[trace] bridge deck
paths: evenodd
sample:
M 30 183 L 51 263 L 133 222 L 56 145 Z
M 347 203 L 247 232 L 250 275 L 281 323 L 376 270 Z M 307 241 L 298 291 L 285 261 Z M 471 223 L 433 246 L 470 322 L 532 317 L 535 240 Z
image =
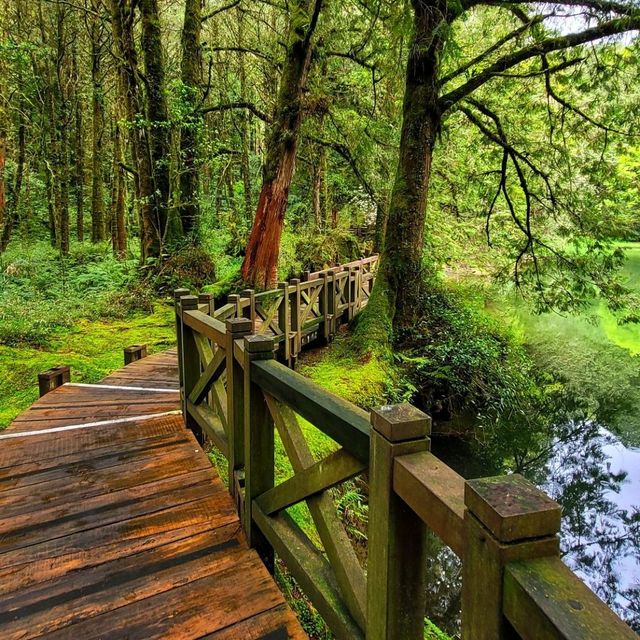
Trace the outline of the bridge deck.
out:
M 178 409 L 176 352 L 169 352 L 135 362 L 105 379 L 100 385 L 66 385 L 44 396 L 0 435 L 0 638 L 136 639 L 167 638 L 266 639 L 307 638 L 256 553 L 247 547 L 232 500 L 192 434 L 184 428 Z

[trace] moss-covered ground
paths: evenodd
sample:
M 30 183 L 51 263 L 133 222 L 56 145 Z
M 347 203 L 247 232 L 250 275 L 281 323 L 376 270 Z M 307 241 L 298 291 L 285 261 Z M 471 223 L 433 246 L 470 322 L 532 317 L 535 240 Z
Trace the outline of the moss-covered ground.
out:
M 71 366 L 72 380 L 78 382 L 96 382 L 123 365 L 123 348 L 132 344 L 147 344 L 150 354 L 170 347 L 174 342 L 174 318 L 172 308 L 165 304 L 157 303 L 152 314 L 137 314 L 125 319 L 92 321 L 87 319 L 80 320 L 74 326 L 58 328 L 45 345 L 35 346 L 24 344 L 13 346 L 0 345 L 0 428 L 4 428 L 20 413 L 30 406 L 38 398 L 37 374 L 55 365 L 66 364 Z

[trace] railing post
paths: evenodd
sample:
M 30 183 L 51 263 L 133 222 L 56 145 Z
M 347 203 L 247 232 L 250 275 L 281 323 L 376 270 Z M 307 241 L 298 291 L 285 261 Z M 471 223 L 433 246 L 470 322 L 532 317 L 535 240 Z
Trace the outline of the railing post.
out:
M 235 305 L 236 309 L 234 317 L 242 317 L 242 312 L 241 307 L 240 298 L 239 294 L 230 294 L 227 298 L 227 303 Z
M 207 309 L 205 312 L 207 315 L 212 316 L 214 315 L 215 307 L 215 299 L 213 294 L 209 293 L 199 293 L 198 298 L 199 304 L 203 304 L 207 305 Z
M 366 635 L 367 640 L 421 640 L 423 636 L 424 618 L 426 602 L 426 528 L 424 523 L 393 490 L 393 463 L 396 456 L 428 450 L 431 420 L 427 415 L 405 402 L 399 405 L 391 405 L 372 411 L 369 480 L 369 544 Z
M 289 286 L 287 282 L 278 282 L 278 289 L 282 291 L 283 298 L 278 309 L 278 324 L 283 334 L 283 339 L 279 354 L 281 359 L 289 366 L 291 365 L 290 358 L 291 345 L 290 340 L 289 313 L 289 297 L 288 290 Z
M 254 332 L 255 330 L 255 291 L 252 289 L 246 289 L 240 292 L 240 299 L 249 299 L 249 304 L 247 308 L 241 309 L 241 316 L 250 320 L 252 324 L 251 331 Z
M 183 389 L 183 373 L 182 350 L 182 329 L 180 305 L 180 301 L 181 297 L 189 295 L 189 290 L 184 288 L 174 289 L 174 301 L 176 330 L 176 340 L 178 360 L 179 382 L 180 389 Z
M 249 546 L 256 548 L 264 563 L 272 573 L 274 569 L 274 551 L 258 527 L 254 525 L 252 517 L 252 505 L 254 499 L 274 486 L 274 428 L 272 419 L 266 403 L 262 389 L 251 381 L 251 365 L 254 361 L 274 358 L 274 342 L 271 337 L 260 335 L 252 335 L 244 338 L 244 435 L 245 489 L 243 524 Z
M 244 377 L 242 364 L 236 360 L 234 352 L 234 344 L 237 339 L 243 338 L 251 333 L 251 322 L 243 317 L 226 320 L 225 348 L 226 358 L 227 392 L 227 405 L 229 490 L 235 501 L 239 513 L 242 513 L 241 496 L 242 479 L 238 476 L 244 464 Z
M 70 382 L 71 376 L 69 365 L 60 365 L 47 370 L 38 374 L 39 397 L 43 396 L 66 383 Z
M 202 430 L 196 422 L 190 415 L 188 411 L 188 399 L 201 374 L 200 362 L 199 355 L 192 329 L 185 324 L 184 319 L 184 314 L 189 311 L 197 310 L 198 306 L 198 296 L 187 295 L 180 298 L 181 337 L 182 355 L 182 375 L 183 390 L 182 388 L 183 416 L 186 427 L 192 430 L 197 439 L 200 444 L 204 444 L 205 439 Z
M 290 319 L 291 331 L 294 335 L 293 347 L 290 354 L 291 364 L 292 368 L 295 367 L 297 356 L 301 348 L 301 328 L 300 324 L 301 302 L 301 292 L 300 279 L 291 279 L 290 284 L 295 287 L 290 306 Z
M 143 345 L 132 345 L 128 347 L 124 348 L 124 362 L 125 366 L 141 359 L 145 358 L 147 355 L 147 344 Z
M 357 281 L 357 267 L 349 267 L 348 273 L 348 277 L 346 286 L 347 290 L 347 299 L 348 303 L 347 314 L 347 320 L 351 321 L 356 314 L 357 296 L 358 292 L 356 287 Z
M 336 269 L 330 269 L 327 273 L 329 290 L 328 299 L 329 329 L 329 339 L 332 339 L 337 330 L 336 310 L 338 304 L 337 300 L 336 273 Z
M 512 561 L 555 555 L 559 553 L 557 533 L 560 527 L 561 510 L 558 504 L 520 475 L 515 475 L 471 480 L 465 483 L 464 546 L 462 607 L 462 640 L 506 640 L 517 636 L 502 613 L 504 566 Z
M 329 320 L 329 297 L 330 293 L 329 288 L 329 280 L 327 272 L 325 271 L 319 276 L 322 278 L 323 282 L 319 300 L 319 310 L 323 317 L 322 332 L 322 337 L 325 344 L 329 342 L 330 333 Z

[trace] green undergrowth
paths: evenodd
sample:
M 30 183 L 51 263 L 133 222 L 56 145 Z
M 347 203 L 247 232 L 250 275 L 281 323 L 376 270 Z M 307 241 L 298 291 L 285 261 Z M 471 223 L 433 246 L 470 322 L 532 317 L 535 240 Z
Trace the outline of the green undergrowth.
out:
M 354 347 L 352 334 L 344 333 L 337 336 L 333 343 L 328 347 L 316 349 L 302 356 L 298 369 L 299 373 L 309 378 L 328 391 L 367 410 L 386 403 L 394 395 L 397 382 L 394 369 L 388 360 L 370 353 L 364 356 L 359 355 L 360 351 Z
M 38 398 L 37 374 L 53 366 L 64 364 L 71 365 L 72 382 L 96 382 L 123 365 L 123 348 L 132 344 L 142 343 L 147 345 L 151 353 L 169 348 L 174 342 L 174 317 L 172 308 L 163 304 L 156 304 L 152 314 L 136 314 L 125 319 L 79 320 L 74 326 L 66 328 L 59 327 L 44 345 L 35 346 L 23 343 L 17 346 L 0 345 L 0 428 L 4 428 L 20 413 L 30 406 Z

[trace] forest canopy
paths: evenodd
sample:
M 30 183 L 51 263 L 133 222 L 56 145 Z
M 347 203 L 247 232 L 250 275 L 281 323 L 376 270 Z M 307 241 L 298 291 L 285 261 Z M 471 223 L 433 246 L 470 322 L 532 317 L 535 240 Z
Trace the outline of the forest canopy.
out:
M 228 234 L 228 252 L 242 257 L 242 280 L 264 288 L 276 282 L 283 228 L 306 236 L 305 266 L 323 266 L 345 255 L 355 229 L 368 240 L 357 251 L 385 249 L 377 295 L 386 300 L 376 311 L 397 328 L 414 323 L 425 275 L 460 257 L 500 278 L 532 293 L 540 309 L 578 310 L 596 295 L 636 320 L 633 302 L 615 275 L 624 257 L 613 241 L 638 237 L 638 31 L 640 14 L 637 3 L 579 0 L 531 3 L 490 0 L 412 2 L 300 0 L 232 0 L 228 2 L 156 0 L 9 0 L 0 19 L 0 250 L 14 238 L 46 238 L 65 255 L 71 240 L 99 242 L 109 238 L 115 255 L 124 259 L 133 252 L 147 268 L 157 269 L 172 255 L 222 229 Z

